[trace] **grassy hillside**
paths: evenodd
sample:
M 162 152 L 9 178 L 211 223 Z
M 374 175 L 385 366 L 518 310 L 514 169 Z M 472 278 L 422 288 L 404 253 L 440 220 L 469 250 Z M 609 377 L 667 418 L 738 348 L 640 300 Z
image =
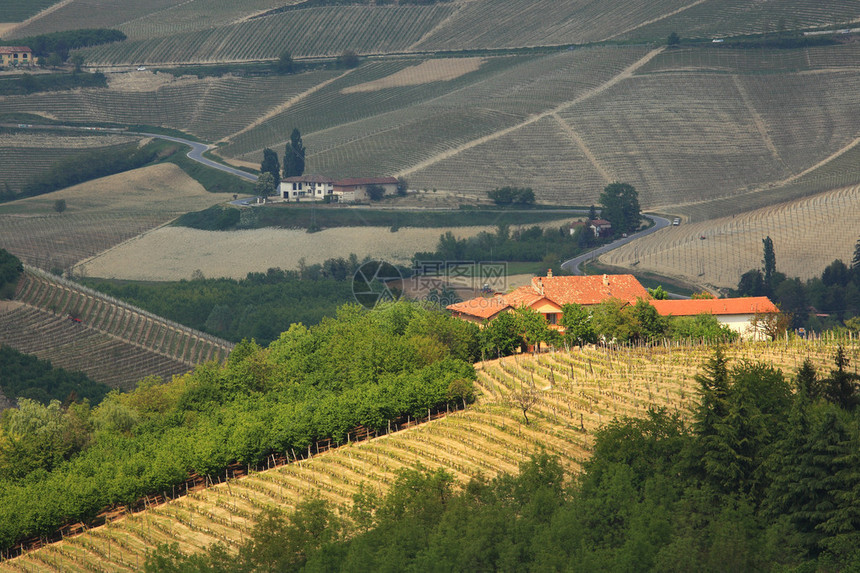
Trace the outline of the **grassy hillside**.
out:
M 518 463 L 541 449 L 560 458 L 565 467 L 575 471 L 589 455 L 595 429 L 619 415 L 641 415 L 650 407 L 663 407 L 686 416 L 696 401 L 696 384 L 691 378 L 713 351 L 705 347 L 633 349 L 610 351 L 595 348 L 491 361 L 478 365 L 480 395 L 477 404 L 466 410 L 386 436 L 356 443 L 315 455 L 310 459 L 240 478 L 210 477 L 216 487 L 195 490 L 189 495 L 139 513 L 124 515 L 121 509 L 111 515 L 112 523 L 1 564 L 0 572 L 47 568 L 72 571 L 96 569 L 139 570 L 147 551 L 161 542 L 178 542 L 181 551 L 196 552 L 216 541 L 234 548 L 245 538 L 250 524 L 260 510 L 272 504 L 289 509 L 304 499 L 319 497 L 345 509 L 360 486 L 374 490 L 385 490 L 400 467 L 444 468 L 461 483 L 478 474 L 490 477 L 502 472 L 516 472 Z M 809 356 L 818 368 L 831 367 L 835 341 L 794 341 L 768 344 L 740 344 L 726 349 L 731 361 L 761 360 L 780 368 L 791 378 L 805 356 Z M 529 423 L 525 424 L 518 396 L 533 387 L 537 399 L 527 412 Z M 854 340 L 846 346 L 848 355 L 855 360 L 860 349 Z

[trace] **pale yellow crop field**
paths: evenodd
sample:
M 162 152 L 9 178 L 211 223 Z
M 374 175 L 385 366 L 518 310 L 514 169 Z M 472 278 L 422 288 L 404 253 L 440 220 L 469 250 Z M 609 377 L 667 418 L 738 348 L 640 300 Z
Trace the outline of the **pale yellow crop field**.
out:
M 387 88 L 417 85 L 439 81 L 448 81 L 479 69 L 484 62 L 484 58 L 471 58 L 435 59 L 425 61 L 417 65 L 408 67 L 386 77 L 346 88 L 341 91 L 346 94 L 375 91 Z
M 860 236 L 860 186 L 853 186 L 731 217 L 726 217 L 667 228 L 608 253 L 599 259 L 607 264 L 676 277 L 692 283 L 719 288 L 735 288 L 742 273 L 762 266 L 763 247 L 762 240 L 768 236 L 773 240 L 777 270 L 791 277 L 799 277 L 804 280 L 818 276 L 836 258 L 850 265 L 855 244 Z
M 360 259 L 366 256 L 395 263 L 408 264 L 415 252 L 434 250 L 444 228 L 403 228 L 393 233 L 386 227 L 357 227 L 328 229 L 315 233 L 308 233 L 302 230 L 269 229 L 227 231 L 205 231 L 179 227 L 163 227 L 134 238 L 77 266 L 75 270 L 87 276 L 136 280 L 157 280 L 161 281 L 189 279 L 195 270 L 199 270 L 207 277 L 243 278 L 250 272 L 265 272 L 268 268 L 297 269 L 301 258 L 308 264 L 321 263 L 328 258 L 347 257 L 354 252 Z M 457 227 L 455 234 L 459 237 L 472 236 L 484 230 L 493 231 L 491 227 Z

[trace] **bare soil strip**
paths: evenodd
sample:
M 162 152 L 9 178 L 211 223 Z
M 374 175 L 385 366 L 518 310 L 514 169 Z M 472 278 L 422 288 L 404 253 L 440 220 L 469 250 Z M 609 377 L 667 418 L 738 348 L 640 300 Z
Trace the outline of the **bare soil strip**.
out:
M 476 139 L 438 154 L 399 172 L 395 176 L 406 176 L 421 170 L 473 148 L 506 135 L 565 110 L 581 102 L 591 98 L 609 89 L 622 81 L 631 77 L 635 71 L 646 64 L 663 51 L 665 47 L 660 47 L 653 50 L 609 80 L 577 97 L 558 106 L 553 109 L 533 116 L 517 124 Z

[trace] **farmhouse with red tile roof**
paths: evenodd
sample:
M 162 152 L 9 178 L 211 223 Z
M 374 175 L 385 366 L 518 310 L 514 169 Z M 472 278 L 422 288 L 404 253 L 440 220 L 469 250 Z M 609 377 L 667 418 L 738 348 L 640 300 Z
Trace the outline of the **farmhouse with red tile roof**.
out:
M 0 66 L 4 67 L 11 66 L 29 66 L 36 63 L 31 48 L 24 46 L 0 46 Z
M 780 310 L 766 297 L 747 297 L 743 298 L 678 300 L 652 300 L 651 303 L 661 316 L 694 316 L 700 314 L 714 314 L 720 323 L 739 333 L 742 338 L 761 339 L 763 334 L 753 326 L 754 317 L 762 315 L 777 314 Z
M 553 277 L 551 272 L 545 277 L 534 277 L 529 286 L 524 286 L 504 295 L 497 295 L 491 298 L 477 298 L 447 306 L 454 316 L 477 323 L 493 318 L 503 311 L 525 306 L 529 307 L 543 314 L 549 324 L 555 325 L 561 317 L 562 306 L 571 302 L 585 306 L 595 305 L 609 298 L 617 298 L 634 305 L 638 298 L 648 298 L 648 292 L 633 275 L 606 275 Z

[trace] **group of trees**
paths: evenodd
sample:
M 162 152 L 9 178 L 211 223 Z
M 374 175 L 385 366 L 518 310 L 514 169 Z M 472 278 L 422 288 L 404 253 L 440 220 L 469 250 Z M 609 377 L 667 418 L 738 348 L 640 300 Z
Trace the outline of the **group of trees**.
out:
M 11 347 L 0 345 L 0 391 L 8 397 L 32 399 L 46 406 L 53 400 L 58 400 L 66 404 L 87 399 L 91 405 L 98 404 L 111 389 L 107 385 L 93 381 L 82 372 L 70 372 L 61 368 L 54 368 L 50 361 L 42 360 L 34 356 L 21 353 Z
M 176 545 L 160 547 L 147 558 L 146 571 L 388 571 L 451 570 L 618 571 L 850 571 L 860 566 L 859 495 L 860 420 L 856 408 L 808 391 L 811 379 L 824 388 L 832 385 L 839 368 L 821 381 L 807 361 L 798 372 L 792 385 L 780 371 L 761 363 L 730 364 L 718 350 L 698 375 L 699 401 L 689 424 L 664 410 L 652 411 L 643 419 L 615 419 L 596 433 L 592 454 L 579 475 L 569 477 L 556 459 L 540 453 L 521 466 L 518 476 L 501 475 L 491 480 L 479 478 L 459 489 L 445 471 L 404 470 L 384 497 L 362 489 L 355 497 L 352 512 L 338 513 L 319 499 L 302 502 L 290 516 L 274 509 L 262 512 L 249 539 L 234 554 L 217 544 L 201 555 L 183 556 Z
M 506 186 L 492 190 L 488 192 L 488 197 L 498 205 L 502 206 L 515 205 L 532 205 L 535 201 L 535 196 L 532 188 L 519 188 Z
M 19 278 L 23 271 L 23 264 L 19 259 L 4 249 L 0 248 L 0 300 L 5 299 L 11 299 L 15 293 Z
M 276 152 L 269 148 L 265 148 L 260 168 L 261 173 L 256 186 L 256 193 L 266 196 L 277 193 L 282 175 L 286 178 L 296 176 L 300 176 L 304 173 L 306 149 L 303 144 L 300 131 L 295 127 L 291 133 L 290 140 L 286 145 L 283 161 L 283 172 Z
M 26 46 L 32 49 L 35 57 L 39 58 L 41 63 L 53 66 L 60 65 L 68 59 L 71 50 L 125 40 L 126 36 L 122 31 L 113 29 L 77 29 L 50 33 L 1 42 L 0 45 Z
M 254 272 L 239 280 L 227 278 L 201 278 L 170 282 L 115 282 L 108 280 L 82 279 L 86 285 L 184 325 L 236 342 L 246 338 L 253 338 L 262 344 L 268 344 L 292 323 L 317 324 L 325 317 L 334 315 L 339 306 L 353 299 L 351 279 L 362 262 L 353 254 L 346 258 L 331 258 L 320 264 L 306 264 L 302 259 L 298 270 L 290 271 L 272 268 L 265 272 Z
M 550 327 L 541 314 L 528 307 L 521 307 L 509 312 L 504 312 L 486 324 L 480 334 L 482 352 L 488 357 L 504 356 L 512 354 L 521 347 L 535 346 L 541 343 L 557 346 L 580 346 L 597 342 L 620 343 L 652 342 L 666 338 L 677 340 L 734 341 L 738 334 L 720 323 L 713 314 L 705 314 L 689 317 L 663 317 L 645 299 L 639 299 L 633 306 L 619 299 L 610 298 L 590 308 L 575 304 L 564 304 L 558 324 L 564 328 L 564 335 Z
M 631 184 L 614 182 L 606 186 L 600 196 L 599 200 L 602 207 L 601 217 L 612 224 L 613 234 L 617 236 L 622 234 L 635 232 L 639 227 L 641 222 L 640 207 L 638 200 L 638 193 Z
M 420 261 L 461 261 L 465 260 L 511 262 L 521 261 L 534 262 L 544 262 L 546 266 L 542 271 L 550 268 L 559 275 L 563 270 L 558 266 L 561 261 L 574 257 L 598 242 L 591 231 L 584 227 L 578 228 L 573 235 L 566 226 L 543 229 L 536 225 L 528 228 L 511 231 L 508 225 L 503 224 L 498 226 L 494 233 L 484 231 L 472 237 L 458 239 L 450 230 L 441 235 L 434 252 L 419 252 L 414 255 L 415 266 L 420 266 Z
M 322 438 L 345 443 L 348 431 L 360 425 L 379 431 L 400 418 L 426 416 L 428 409 L 472 401 L 477 327 L 415 304 L 397 303 L 370 312 L 358 305 L 342 306 L 336 316 L 309 328 L 297 323 L 266 348 L 247 340 L 237 345 L 224 365 L 206 364 L 163 385 L 156 379 L 144 379 L 132 393 L 112 392 L 94 409 L 87 402 L 65 408 L 55 400 L 46 406 L 23 399 L 21 408 L 7 409 L 0 421 L 0 548 L 7 548 L 24 537 L 49 534 L 65 522 L 88 521 L 108 505 L 132 503 L 145 494 L 167 490 L 184 481 L 192 471 L 201 475 L 221 473 L 231 461 L 255 465 L 276 452 L 294 457 Z
M 22 186 L 21 192 L 10 197 L 0 197 L 0 199 L 10 200 L 22 197 L 29 197 L 44 194 L 93 179 L 126 171 L 144 166 L 162 158 L 160 154 L 161 146 L 157 143 L 151 143 L 139 148 L 136 143 L 79 154 L 60 161 L 36 175 Z
M 736 291 L 739 296 L 768 296 L 790 317 L 792 327 L 818 331 L 836 327 L 846 327 L 860 332 L 860 287 L 860 240 L 856 243 L 853 258 L 849 266 L 838 258 L 825 268 L 820 277 L 802 281 L 798 278 L 789 278 L 777 270 L 776 253 L 770 236 L 763 239 L 763 251 L 762 268 L 749 270 L 741 276 Z M 829 318 L 817 316 L 811 309 L 829 314 Z

